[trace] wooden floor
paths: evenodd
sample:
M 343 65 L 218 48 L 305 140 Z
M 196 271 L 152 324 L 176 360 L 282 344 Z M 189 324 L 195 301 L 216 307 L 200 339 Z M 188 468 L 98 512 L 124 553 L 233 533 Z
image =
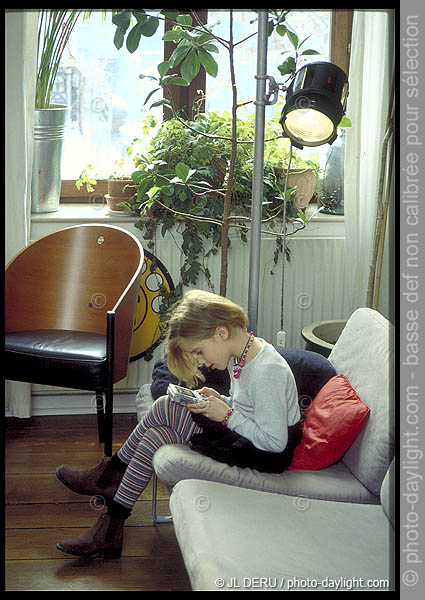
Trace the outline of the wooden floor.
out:
M 6 537 L 5 590 L 10 591 L 26 590 L 67 591 L 137 591 L 142 590 L 159 591 L 190 590 L 190 584 L 175 536 L 172 524 L 153 524 L 151 516 L 151 485 L 142 494 L 125 526 L 123 553 L 120 559 L 107 561 L 99 558 L 81 559 L 66 555 L 56 549 L 56 542 L 77 536 L 97 521 L 99 507 L 87 496 L 80 496 L 68 490 L 56 479 L 55 472 L 57 466 L 66 463 L 88 469 L 98 463 L 103 455 L 103 446 L 97 442 L 95 421 L 88 415 L 62 417 L 38 417 L 24 420 L 6 419 L 5 447 L 6 453 Z M 125 441 L 136 423 L 136 417 L 132 415 L 114 415 L 114 452 Z M 159 486 L 158 514 L 169 515 L 168 494 L 164 486 Z

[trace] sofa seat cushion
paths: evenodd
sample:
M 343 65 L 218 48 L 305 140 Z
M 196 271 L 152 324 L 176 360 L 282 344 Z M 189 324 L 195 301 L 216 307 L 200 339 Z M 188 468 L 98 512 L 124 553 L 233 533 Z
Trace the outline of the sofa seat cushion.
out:
M 268 474 L 247 468 L 232 467 L 201 455 L 184 445 L 165 445 L 158 449 L 153 458 L 153 463 L 155 471 L 160 480 L 169 486 L 173 486 L 178 482 L 185 479 L 199 479 L 220 482 L 240 487 L 310 498 L 330 499 L 338 501 L 345 501 L 374 504 L 379 503 L 379 497 L 372 494 L 356 479 L 344 464 L 339 463 L 320 471 L 288 471 L 278 474 Z
M 104 387 L 107 373 L 106 354 L 106 336 L 82 331 L 49 329 L 13 332 L 6 333 L 5 341 L 6 377 L 12 380 L 89 390 L 93 390 Z
M 295 591 L 335 591 L 337 584 L 346 591 L 368 580 L 390 579 L 392 547 L 394 532 L 380 505 L 365 505 L 305 499 L 245 489 L 207 481 L 185 480 L 175 486 L 170 501 L 174 528 L 190 579 L 193 591 L 275 591 L 291 589 Z M 389 591 L 382 586 L 377 588 L 365 587 L 361 591 Z M 310 578 L 310 587 L 305 586 Z
M 306 417 L 303 423 L 303 435 L 301 443 L 297 446 L 294 452 L 294 457 L 289 469 L 305 469 L 312 470 L 325 468 L 340 459 L 356 438 L 366 423 L 370 412 L 369 407 L 363 403 L 344 375 L 340 374 L 329 380 L 318 393 L 306 411 Z

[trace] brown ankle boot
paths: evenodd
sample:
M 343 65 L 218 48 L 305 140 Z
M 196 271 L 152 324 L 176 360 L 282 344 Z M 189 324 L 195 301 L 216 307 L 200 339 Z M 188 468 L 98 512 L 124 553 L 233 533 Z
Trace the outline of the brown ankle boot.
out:
M 115 559 L 120 557 L 122 552 L 124 519 L 111 517 L 105 513 L 102 513 L 96 523 L 86 532 L 78 537 L 60 542 L 56 545 L 57 549 L 65 553 L 85 558 L 99 556 L 105 559 Z
M 123 477 L 123 474 L 111 468 L 108 463 L 108 460 L 105 456 L 98 465 L 91 469 L 84 470 L 73 467 L 69 465 L 63 465 L 57 468 L 56 475 L 61 482 L 72 491 L 84 495 L 99 496 L 104 498 L 106 504 L 110 503 L 114 497 Z

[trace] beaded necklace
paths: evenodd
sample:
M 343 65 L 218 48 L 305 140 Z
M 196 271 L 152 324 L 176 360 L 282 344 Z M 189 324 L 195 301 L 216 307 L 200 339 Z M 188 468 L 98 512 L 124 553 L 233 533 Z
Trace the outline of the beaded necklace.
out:
M 239 378 L 242 369 L 245 364 L 246 360 L 246 356 L 254 340 L 254 334 L 251 330 L 250 336 L 239 360 L 239 362 L 235 357 L 233 360 L 233 373 L 235 379 Z

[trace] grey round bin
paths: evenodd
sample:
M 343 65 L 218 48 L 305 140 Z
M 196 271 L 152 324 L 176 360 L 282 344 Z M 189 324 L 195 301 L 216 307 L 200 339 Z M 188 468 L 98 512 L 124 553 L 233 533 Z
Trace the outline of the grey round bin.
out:
M 346 320 L 330 320 L 326 321 L 321 321 L 309 324 L 302 329 L 302 336 L 306 343 L 305 348 L 307 350 L 313 351 L 328 357 L 346 324 Z

